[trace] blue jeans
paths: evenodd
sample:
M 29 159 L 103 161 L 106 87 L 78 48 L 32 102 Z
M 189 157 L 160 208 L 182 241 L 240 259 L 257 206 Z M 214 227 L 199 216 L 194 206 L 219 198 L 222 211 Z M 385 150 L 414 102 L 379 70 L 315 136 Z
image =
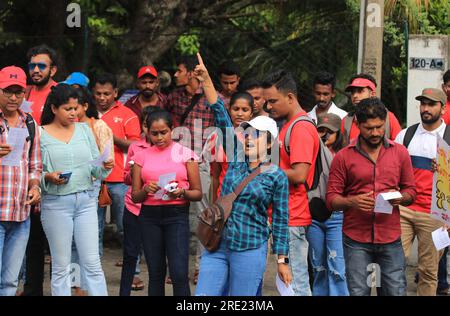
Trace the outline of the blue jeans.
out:
M 128 189 L 128 186 L 121 182 L 108 182 L 107 185 L 108 189 L 112 202 L 111 206 L 110 204 L 112 218 L 114 218 L 116 225 L 118 238 L 121 243 L 123 242 L 123 215 L 125 204 L 125 195 Z M 103 237 L 105 222 L 106 207 L 98 207 L 98 215 L 99 245 L 100 257 L 104 256 L 103 255 Z
M 345 271 L 345 264 L 342 241 L 343 212 L 333 212 L 330 218 L 323 223 L 313 220 L 312 225 L 308 227 L 307 236 L 309 243 L 309 251 L 310 259 L 313 269 L 314 280 L 312 292 L 314 296 L 349 296 L 346 280 Z
M 442 256 L 439 262 L 438 275 L 438 284 L 437 289 L 440 290 L 444 290 L 449 288 L 449 285 L 447 279 L 448 274 L 447 269 L 447 261 L 448 247 L 446 247 Z
M 406 296 L 406 262 L 402 245 L 400 238 L 392 243 L 384 244 L 360 243 L 353 240 L 344 235 L 344 253 L 347 275 L 347 280 L 349 291 L 351 296 L 369 296 L 371 293 L 371 275 L 374 268 L 375 268 L 377 276 L 376 286 L 381 288 L 378 295 L 385 296 Z
M 197 285 L 195 295 L 200 296 L 219 296 L 224 295 L 225 288 L 228 288 L 228 295 L 233 296 L 256 296 L 259 287 L 262 281 L 266 267 L 267 249 L 267 242 L 263 243 L 259 248 L 243 251 L 233 251 L 228 249 L 225 242 L 221 242 L 219 249 L 214 252 L 210 252 L 205 249 L 201 256 L 198 284 Z
M 60 196 L 54 195 L 43 195 L 41 204 L 42 206 L 41 217 L 43 228 L 48 239 L 52 258 L 52 270 L 51 287 L 53 296 L 71 296 L 71 283 L 70 268 L 71 266 L 72 240 L 74 236 L 80 263 L 80 271 L 83 271 L 86 289 L 91 296 L 104 296 L 108 295 L 106 287 L 106 283 L 100 260 L 97 241 L 98 235 L 97 202 L 97 196 L 94 190 Z
M 143 246 L 149 274 L 149 279 L 148 292 L 149 296 L 165 296 L 166 256 L 169 269 L 170 276 L 172 280 L 174 296 L 190 296 L 189 277 L 188 279 L 189 267 L 189 206 L 151 206 L 143 205 L 138 220 L 141 233 Z
M 134 276 L 140 273 L 139 264 L 139 259 L 142 247 L 142 240 L 138 217 L 125 208 L 123 219 L 124 229 L 123 252 L 123 262 L 121 275 L 119 295 L 122 296 L 130 296 Z
M 306 236 L 306 226 L 299 226 L 297 227 L 289 227 L 289 264 L 291 269 L 292 277 L 292 286 L 296 296 L 311 296 L 311 291 L 309 282 L 308 265 L 308 242 Z
M 18 283 L 18 279 L 25 253 L 29 236 L 30 228 L 30 218 L 22 222 L 0 221 L 0 296 L 15 296 Z

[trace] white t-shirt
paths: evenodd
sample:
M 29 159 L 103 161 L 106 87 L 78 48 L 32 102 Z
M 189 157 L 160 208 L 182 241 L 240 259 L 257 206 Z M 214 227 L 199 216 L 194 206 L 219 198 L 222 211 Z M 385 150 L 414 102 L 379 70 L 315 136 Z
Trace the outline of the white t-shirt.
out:
M 338 115 L 342 120 L 347 114 L 347 112 L 341 109 L 334 104 L 334 102 L 333 101 L 327 113 L 330 113 Z M 316 115 L 317 104 L 309 113 L 308 111 L 308 116 L 317 123 L 317 113 Z

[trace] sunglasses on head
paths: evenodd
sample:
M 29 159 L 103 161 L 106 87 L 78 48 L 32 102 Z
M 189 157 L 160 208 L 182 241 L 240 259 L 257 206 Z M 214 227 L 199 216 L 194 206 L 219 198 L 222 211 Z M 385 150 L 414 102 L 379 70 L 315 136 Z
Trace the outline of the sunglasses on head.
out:
M 47 64 L 43 63 L 29 63 L 28 66 L 30 71 L 36 69 L 34 68 L 38 67 L 40 71 L 44 71 L 48 66 Z

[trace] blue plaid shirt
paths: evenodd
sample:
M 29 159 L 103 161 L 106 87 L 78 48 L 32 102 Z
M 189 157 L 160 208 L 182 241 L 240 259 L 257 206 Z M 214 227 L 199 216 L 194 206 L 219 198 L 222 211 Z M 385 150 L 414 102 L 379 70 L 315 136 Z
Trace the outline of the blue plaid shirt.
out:
M 288 255 L 289 246 L 288 239 L 288 201 L 289 189 L 287 175 L 276 165 L 270 165 L 267 170 L 260 174 L 247 185 L 234 202 L 232 211 L 223 234 L 223 242 L 227 242 L 227 247 L 233 251 L 241 251 L 258 248 L 269 238 L 270 232 L 267 210 L 272 204 L 272 219 L 273 241 L 272 247 L 273 253 L 281 255 Z M 234 160 L 229 160 L 227 172 L 222 184 L 221 195 L 229 194 L 253 171 L 247 162 L 238 162 L 236 150 L 234 150 Z M 222 101 L 219 97 L 217 102 L 211 106 L 214 112 L 216 126 L 222 129 L 223 135 L 226 135 L 224 128 L 232 128 L 232 123 Z M 234 134 L 235 145 L 238 142 Z

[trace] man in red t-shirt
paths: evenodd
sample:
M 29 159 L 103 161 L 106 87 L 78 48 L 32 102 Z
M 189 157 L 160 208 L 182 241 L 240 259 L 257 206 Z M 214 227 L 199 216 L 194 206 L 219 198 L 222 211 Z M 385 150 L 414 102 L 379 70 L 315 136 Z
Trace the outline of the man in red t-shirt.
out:
M 44 44 L 31 48 L 26 55 L 29 61 L 28 66 L 29 74 L 33 85 L 27 87 L 26 96 L 27 101 L 32 102 L 31 107 L 31 114 L 35 120 L 40 126 L 41 122 L 41 116 L 44 105 L 51 88 L 57 84 L 53 79 L 57 71 L 57 56 L 55 51 L 51 48 Z
M 31 114 L 37 124 L 41 125 L 41 116 L 44 105 L 52 87 L 58 84 L 52 79 L 57 71 L 57 54 L 53 49 L 44 44 L 30 48 L 27 54 L 28 66 L 28 70 L 32 85 L 27 86 L 25 97 L 31 104 Z M 29 240 L 26 253 L 26 281 L 24 285 L 24 291 L 22 295 L 27 296 L 43 296 L 44 264 L 44 254 L 46 246 L 48 243 L 42 227 L 39 209 L 39 205 L 36 205 L 35 212 L 31 212 L 30 216 L 31 226 Z
M 298 102 L 296 84 L 291 73 L 281 70 L 269 75 L 263 82 L 264 98 L 267 102 L 267 109 L 273 119 L 286 119 L 287 123 L 282 128 L 279 135 L 280 149 L 280 167 L 286 174 L 290 183 L 289 192 L 289 258 L 293 279 L 292 285 L 296 296 L 311 296 L 308 271 L 308 243 L 306 237 L 306 227 L 312 223 L 305 184 L 311 186 L 314 174 L 314 168 L 319 148 L 319 137 L 315 126 L 309 122 L 301 121 L 294 126 L 290 138 L 290 155 L 285 151 L 283 143 L 287 130 L 296 118 L 307 115 Z
M 108 189 L 112 199 L 111 212 L 116 222 L 118 238 L 121 243 L 123 232 L 123 215 L 125 196 L 128 187 L 124 182 L 124 172 L 125 156 L 131 143 L 140 139 L 141 130 L 139 120 L 135 113 L 116 100 L 118 92 L 116 79 L 114 75 L 106 73 L 96 77 L 93 83 L 93 92 L 100 118 L 110 127 L 113 133 L 114 145 L 114 155 L 115 165 L 112 172 L 106 179 Z M 100 256 L 102 254 L 102 244 L 104 223 L 104 219 L 106 208 L 98 208 L 100 245 L 99 243 Z
M 376 97 L 376 88 L 377 86 L 375 78 L 368 74 L 361 73 L 354 76 L 350 79 L 345 91 L 350 92 L 352 104 L 356 107 L 360 101 L 372 97 Z M 341 130 L 344 136 L 344 142 L 347 146 L 350 142 L 350 141 L 358 137 L 359 133 L 359 129 L 356 120 L 356 116 L 350 112 L 347 116 L 342 119 Z M 386 135 L 390 140 L 394 140 L 398 133 L 402 130 L 398 120 L 392 112 L 388 111 L 388 117 L 386 120 Z
M 449 125 L 450 123 L 450 76 L 450 69 L 444 73 L 443 80 L 442 88 L 447 97 L 446 104 L 446 111 L 442 117 L 446 125 Z

